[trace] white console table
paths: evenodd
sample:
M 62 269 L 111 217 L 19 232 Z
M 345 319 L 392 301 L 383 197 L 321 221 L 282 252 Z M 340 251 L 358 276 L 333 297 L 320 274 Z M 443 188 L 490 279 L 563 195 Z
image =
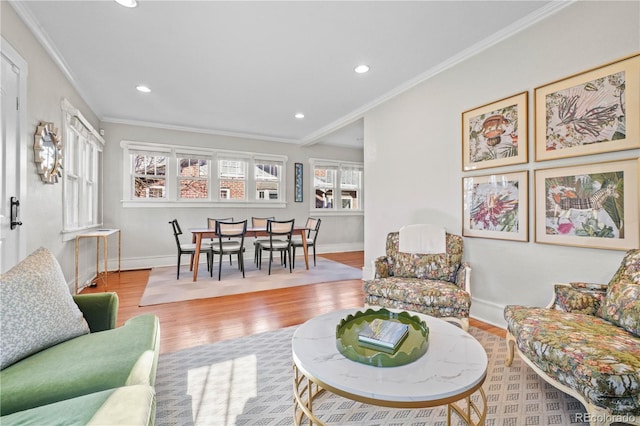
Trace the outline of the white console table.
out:
M 118 267 L 117 272 L 120 273 L 121 265 L 120 266 L 121 256 L 121 233 L 120 229 L 99 229 L 82 233 L 77 235 L 75 239 L 75 294 L 78 294 L 79 280 L 79 240 L 85 238 L 96 238 L 96 280 L 99 276 L 100 240 L 103 240 L 104 274 L 102 278 L 107 288 L 108 283 L 108 237 L 117 233 L 118 237 Z

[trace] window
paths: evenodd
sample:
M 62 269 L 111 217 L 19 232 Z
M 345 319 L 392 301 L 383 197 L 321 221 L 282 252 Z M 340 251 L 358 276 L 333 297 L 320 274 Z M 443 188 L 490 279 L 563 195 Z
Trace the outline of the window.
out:
M 63 232 L 67 233 L 82 230 L 101 225 L 103 220 L 102 203 L 103 184 L 102 180 L 103 160 L 103 149 L 104 141 L 82 114 L 65 99 L 62 103 L 63 117 L 63 127 L 65 146 L 64 154 L 63 187 Z
M 218 176 L 220 192 L 225 191 L 225 199 L 234 200 L 245 200 L 246 190 L 246 161 L 240 160 L 221 159 L 218 163 L 219 174 Z
M 145 205 L 157 207 L 172 206 L 187 203 L 198 203 L 202 205 L 235 205 L 239 203 L 283 207 L 285 202 L 284 174 L 287 157 L 283 156 L 190 147 L 126 141 L 122 141 L 124 167 L 123 180 L 123 207 Z
M 178 174 L 179 180 L 178 184 L 179 190 L 179 198 L 184 199 L 208 199 L 209 177 L 209 160 L 200 158 L 178 158 Z
M 362 173 L 363 168 L 360 163 L 345 163 L 326 160 L 318 160 L 312 159 L 311 162 L 313 169 L 313 191 L 315 195 L 313 208 L 320 210 L 337 211 L 355 210 L 360 211 L 363 209 L 362 200 Z
M 256 199 L 279 200 L 280 196 L 281 176 L 282 163 L 273 161 L 263 160 L 256 160 L 254 164 L 254 177 L 256 185 Z
M 166 181 L 167 157 L 163 155 L 139 153 L 134 153 L 132 162 L 133 172 L 133 198 L 166 198 Z

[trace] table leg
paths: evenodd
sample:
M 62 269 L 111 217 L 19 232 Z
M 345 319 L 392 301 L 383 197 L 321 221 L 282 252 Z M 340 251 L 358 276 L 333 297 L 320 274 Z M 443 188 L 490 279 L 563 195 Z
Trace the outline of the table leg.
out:
M 108 238 L 106 235 L 104 238 L 104 275 L 105 291 L 107 290 L 108 286 Z
M 307 244 L 306 235 L 306 229 L 302 229 L 300 232 L 302 243 L 305 261 L 305 265 L 307 270 L 309 270 L 308 248 Z
M 197 276 L 199 260 L 200 252 L 201 249 L 202 233 L 196 233 L 196 245 L 193 263 L 194 263 L 193 268 L 193 282 L 197 281 Z
M 80 237 L 76 236 L 75 241 L 75 294 L 78 294 L 78 288 L 79 272 L 79 268 L 78 264 L 79 260 L 79 238 Z

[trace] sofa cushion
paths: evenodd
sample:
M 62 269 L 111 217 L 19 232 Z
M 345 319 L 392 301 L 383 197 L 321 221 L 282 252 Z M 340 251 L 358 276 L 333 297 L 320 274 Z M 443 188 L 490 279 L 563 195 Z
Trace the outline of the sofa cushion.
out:
M 389 264 L 389 275 L 400 277 L 440 280 L 451 282 L 455 282 L 455 276 L 462 260 L 463 246 L 462 237 L 447 233 L 446 240 L 447 252 L 438 254 L 412 254 L 399 252 L 399 232 L 393 232 L 388 234 L 386 244 L 386 254 Z
M 596 406 L 608 408 L 615 414 L 640 414 L 640 339 L 607 321 L 591 315 L 564 312 L 559 310 L 518 306 L 507 306 L 504 311 L 508 330 L 515 337 L 517 346 L 524 356 L 551 378 L 575 390 Z
M 621 327 L 637 336 L 640 336 L 640 285 L 630 281 L 620 280 L 614 284 L 610 284 L 609 288 L 606 294 L 602 315 L 603 318 Z
M 54 403 L 41 406 L 0 417 L 0 423 L 5 426 L 21 425 L 58 425 L 62 426 L 79 425 L 113 425 L 146 426 L 153 423 L 155 416 L 155 393 L 153 387 L 146 385 L 136 385 L 101 391 Z
M 0 305 L 0 322 L 1 326 L 0 341 L 0 369 L 4 369 L 19 360 L 44 349 L 80 335 L 89 333 L 89 328 L 79 309 L 73 300 L 59 264 L 51 252 L 44 248 L 39 248 L 5 274 L 0 277 L 0 297 L 2 301 Z
M 416 311 L 430 315 L 443 316 L 468 317 L 471 301 L 469 293 L 449 282 L 433 280 L 425 280 L 417 278 L 389 277 L 388 278 L 376 279 L 364 282 L 363 288 L 366 295 L 365 303 L 378 304 L 383 298 L 389 302 L 379 306 L 393 307 L 401 309 L 409 309 L 407 304 L 423 307 Z
M 123 386 L 140 384 L 151 385 L 155 383 L 158 350 L 159 328 L 158 318 L 150 313 L 132 318 L 121 327 L 115 329 L 83 335 L 56 345 L 29 357 L 0 371 L 0 381 L 2 385 L 0 396 L 0 410 L 3 415 L 91 393 Z

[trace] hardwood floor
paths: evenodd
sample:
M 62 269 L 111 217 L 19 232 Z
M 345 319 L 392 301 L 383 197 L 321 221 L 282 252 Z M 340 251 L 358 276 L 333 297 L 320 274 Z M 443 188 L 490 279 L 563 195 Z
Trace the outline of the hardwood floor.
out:
M 302 323 L 315 316 L 335 310 L 349 308 L 360 308 L 363 304 L 362 280 L 351 280 L 316 284 L 207 299 L 202 299 L 142 307 L 138 306 L 149 276 L 150 270 L 138 270 L 108 274 L 108 289 L 99 279 L 97 287 L 84 289 L 83 293 L 110 291 L 117 292 L 120 302 L 118 316 L 118 326 L 134 316 L 144 313 L 154 313 L 160 318 L 161 336 L 161 353 L 167 353 L 186 348 L 273 330 Z M 353 267 L 362 268 L 364 261 L 364 253 L 355 252 L 324 254 L 319 256 L 346 264 Z M 503 329 L 471 319 L 471 325 L 501 336 L 506 333 Z

